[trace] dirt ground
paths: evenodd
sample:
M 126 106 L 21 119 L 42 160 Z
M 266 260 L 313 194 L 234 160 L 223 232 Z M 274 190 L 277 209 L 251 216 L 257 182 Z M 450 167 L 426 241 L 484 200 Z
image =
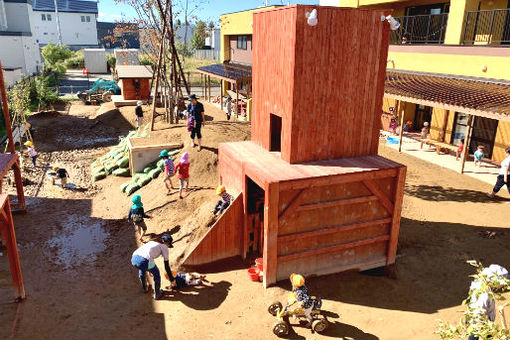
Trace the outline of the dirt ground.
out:
M 23 303 L 13 303 L 6 253 L 0 259 L 0 339 L 261 339 L 274 339 L 271 329 L 275 320 L 267 312 L 267 306 L 274 300 L 285 301 L 290 288 L 287 282 L 264 291 L 260 284 L 249 281 L 246 269 L 249 265 L 237 260 L 222 264 L 223 271 L 206 273 L 210 283 L 205 287 L 167 294 L 164 300 L 156 301 L 140 291 L 136 270 L 130 264 L 131 254 L 139 244 L 135 231 L 125 220 L 131 200 L 118 189 L 126 179 L 111 176 L 95 183 L 90 181 L 90 163 L 130 131 L 134 122 L 133 108 L 122 108 L 120 113 L 107 105 L 100 108 L 74 103 L 58 112 L 36 114 L 30 120 L 35 128 L 35 142 L 40 155 L 38 168 L 25 170 L 28 214 L 14 216 L 27 298 Z M 439 318 L 454 322 L 458 320 L 461 301 L 466 295 L 472 269 L 464 261 L 474 258 L 486 264 L 497 263 L 510 268 L 509 230 L 510 208 L 506 191 L 500 200 L 489 201 L 484 194 L 492 188 L 485 183 L 409 156 L 401 155 L 381 144 L 380 154 L 408 166 L 397 266 L 397 278 L 389 278 L 377 270 L 363 273 L 350 272 L 308 279 L 307 285 L 312 293 L 323 298 L 323 309 L 327 311 L 330 328 L 324 335 L 313 334 L 303 327 L 296 326 L 289 339 L 329 339 L 383 340 L 435 339 L 433 332 Z M 171 253 L 171 261 L 174 268 L 211 222 L 210 210 L 216 199 L 214 192 L 217 182 L 217 148 L 219 142 L 249 139 L 249 124 L 226 122 L 223 113 L 206 104 L 207 123 L 203 130 L 205 148 L 199 152 L 190 146 L 184 126 L 170 127 L 162 122 L 156 123 L 156 129 L 185 144 L 184 150 L 190 153 L 190 190 L 181 201 L 175 191 L 168 196 L 159 177 L 138 191 L 151 218 L 147 222 L 150 233 L 172 232 L 176 241 Z M 47 167 L 56 163 L 70 172 L 73 190 L 62 191 L 44 176 Z

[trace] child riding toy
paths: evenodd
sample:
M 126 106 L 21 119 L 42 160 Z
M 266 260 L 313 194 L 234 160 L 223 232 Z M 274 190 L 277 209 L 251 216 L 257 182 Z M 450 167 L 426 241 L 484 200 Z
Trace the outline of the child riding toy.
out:
M 273 327 L 273 333 L 279 337 L 286 336 L 290 330 L 290 325 L 289 318 L 291 315 L 294 319 L 305 320 L 308 322 L 307 326 L 311 327 L 312 331 L 319 333 L 323 332 L 327 329 L 329 325 L 325 316 L 321 314 L 322 301 L 320 298 L 309 296 L 306 286 L 304 284 L 304 277 L 298 274 L 293 274 L 289 277 L 292 283 L 293 289 L 286 304 L 282 309 L 282 304 L 278 301 L 271 304 L 268 308 L 268 312 L 272 315 L 277 317 L 277 321 Z M 297 302 L 299 306 L 291 310 L 288 308 L 296 303 Z

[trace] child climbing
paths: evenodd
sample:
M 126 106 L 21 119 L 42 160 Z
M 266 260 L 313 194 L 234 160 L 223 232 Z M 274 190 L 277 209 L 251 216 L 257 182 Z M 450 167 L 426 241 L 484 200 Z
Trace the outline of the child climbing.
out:
M 215 206 L 213 211 L 214 215 L 220 214 L 225 210 L 226 210 L 231 203 L 233 199 L 232 195 L 228 194 L 224 185 L 221 185 L 217 187 L 216 192 L 221 198 L 217 203 Z
M 66 189 L 67 183 L 67 178 L 69 178 L 69 174 L 65 169 L 54 165 L 53 170 L 56 174 L 56 178 L 59 178 L 61 182 L 61 187 L 62 189 Z M 53 180 L 53 184 L 55 184 L 54 182 Z
M 201 285 L 205 282 L 209 282 L 205 279 L 205 275 L 201 275 L 195 272 L 189 273 L 180 273 L 172 270 L 172 274 L 175 279 L 176 284 L 175 287 L 167 287 L 167 289 L 173 288 L 178 290 L 187 286 L 196 286 Z M 167 273 L 165 271 L 165 277 L 168 281 L 170 279 Z
M 35 149 L 34 145 L 32 141 L 28 141 L 23 144 L 28 147 L 27 148 L 26 153 L 31 157 L 32 163 L 32 167 L 36 168 L 36 160 L 38 155 Z
M 481 167 L 482 159 L 485 157 L 484 152 L 484 146 L 480 145 L 477 147 L 477 151 L 474 152 L 474 165 L 480 167 Z
M 464 148 L 464 144 L 465 140 L 463 139 L 461 139 L 461 143 L 457 149 L 456 152 L 456 160 L 459 160 L 459 157 L 462 157 L 462 153 Z
M 160 154 L 160 158 L 164 159 L 164 171 L 165 175 L 163 180 L 168 191 L 168 193 L 170 193 L 172 188 L 173 189 L 174 189 L 173 184 L 171 179 L 174 175 L 175 167 L 172 159 L 170 158 L 167 150 L 163 150 Z
M 177 172 L 178 173 L 179 183 L 180 184 L 179 189 L 179 198 L 183 199 L 182 192 L 184 188 L 184 183 L 186 183 L 186 191 L 188 191 L 189 187 L 189 165 L 190 167 L 189 158 L 189 154 L 186 152 L 184 152 L 179 162 L 175 167 L 175 172 Z
M 297 301 L 304 310 L 305 317 L 306 317 L 309 323 L 307 326 L 310 327 L 313 319 L 311 313 L 313 309 L 314 305 L 313 300 L 309 294 L 306 286 L 305 285 L 305 280 L 303 276 L 299 274 L 294 274 L 294 273 L 290 275 L 290 279 L 292 286 L 292 290 L 295 296 Z
M 137 194 L 132 197 L 132 202 L 133 204 L 129 212 L 128 216 L 128 220 L 133 222 L 134 226 L 138 228 L 138 232 L 140 235 L 140 241 L 142 242 L 147 230 L 147 227 L 145 223 L 144 218 L 150 218 L 150 216 L 146 215 L 144 211 L 143 204 L 141 200 L 141 195 Z

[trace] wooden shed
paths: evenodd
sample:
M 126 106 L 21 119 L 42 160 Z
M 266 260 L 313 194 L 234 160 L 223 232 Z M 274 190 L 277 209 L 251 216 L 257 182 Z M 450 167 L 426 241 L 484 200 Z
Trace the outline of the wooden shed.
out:
M 295 5 L 255 13 L 253 23 L 254 32 L 252 141 L 219 144 L 219 180 L 232 192 L 239 193 L 234 204 L 226 211 L 185 260 L 184 264 L 201 264 L 221 259 L 227 255 L 263 255 L 265 286 L 287 278 L 293 271 L 308 275 L 320 275 L 351 269 L 361 270 L 390 265 L 395 262 L 406 170 L 404 166 L 377 155 L 380 123 L 380 110 L 383 95 L 389 34 L 389 24 L 380 20 L 385 11 Z M 308 26 L 306 15 L 314 9 L 318 11 L 318 26 Z
M 150 86 L 150 82 L 153 73 L 151 68 L 149 66 L 141 65 L 120 65 L 116 67 L 116 73 L 119 80 L 119 86 L 121 90 L 123 100 L 133 100 L 137 101 L 140 100 L 144 101 L 149 99 L 151 90 Z

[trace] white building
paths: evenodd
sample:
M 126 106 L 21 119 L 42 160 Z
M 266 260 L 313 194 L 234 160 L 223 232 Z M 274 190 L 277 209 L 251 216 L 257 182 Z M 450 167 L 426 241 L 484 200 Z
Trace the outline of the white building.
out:
M 71 50 L 78 50 L 84 48 L 98 47 L 97 28 L 97 23 L 98 9 L 97 2 L 93 1 L 69 0 L 57 0 L 58 17 L 63 44 L 67 45 Z M 54 0 L 34 0 L 33 13 L 34 31 L 40 45 L 43 46 L 51 43 L 55 44 L 59 43 L 59 37 L 57 27 L 57 20 L 55 11 Z
M 208 33 L 209 35 L 205 40 L 205 45 L 206 47 L 211 49 L 212 50 L 219 51 L 221 46 L 221 34 L 220 29 L 215 28 L 213 29 L 208 29 Z
M 33 35 L 34 29 L 32 18 L 33 9 L 31 0 L 0 0 L 0 60 L 6 73 L 6 77 L 11 84 L 13 80 L 19 79 L 19 74 L 32 75 L 38 72 L 41 66 L 41 61 L 38 43 L 36 37 Z

